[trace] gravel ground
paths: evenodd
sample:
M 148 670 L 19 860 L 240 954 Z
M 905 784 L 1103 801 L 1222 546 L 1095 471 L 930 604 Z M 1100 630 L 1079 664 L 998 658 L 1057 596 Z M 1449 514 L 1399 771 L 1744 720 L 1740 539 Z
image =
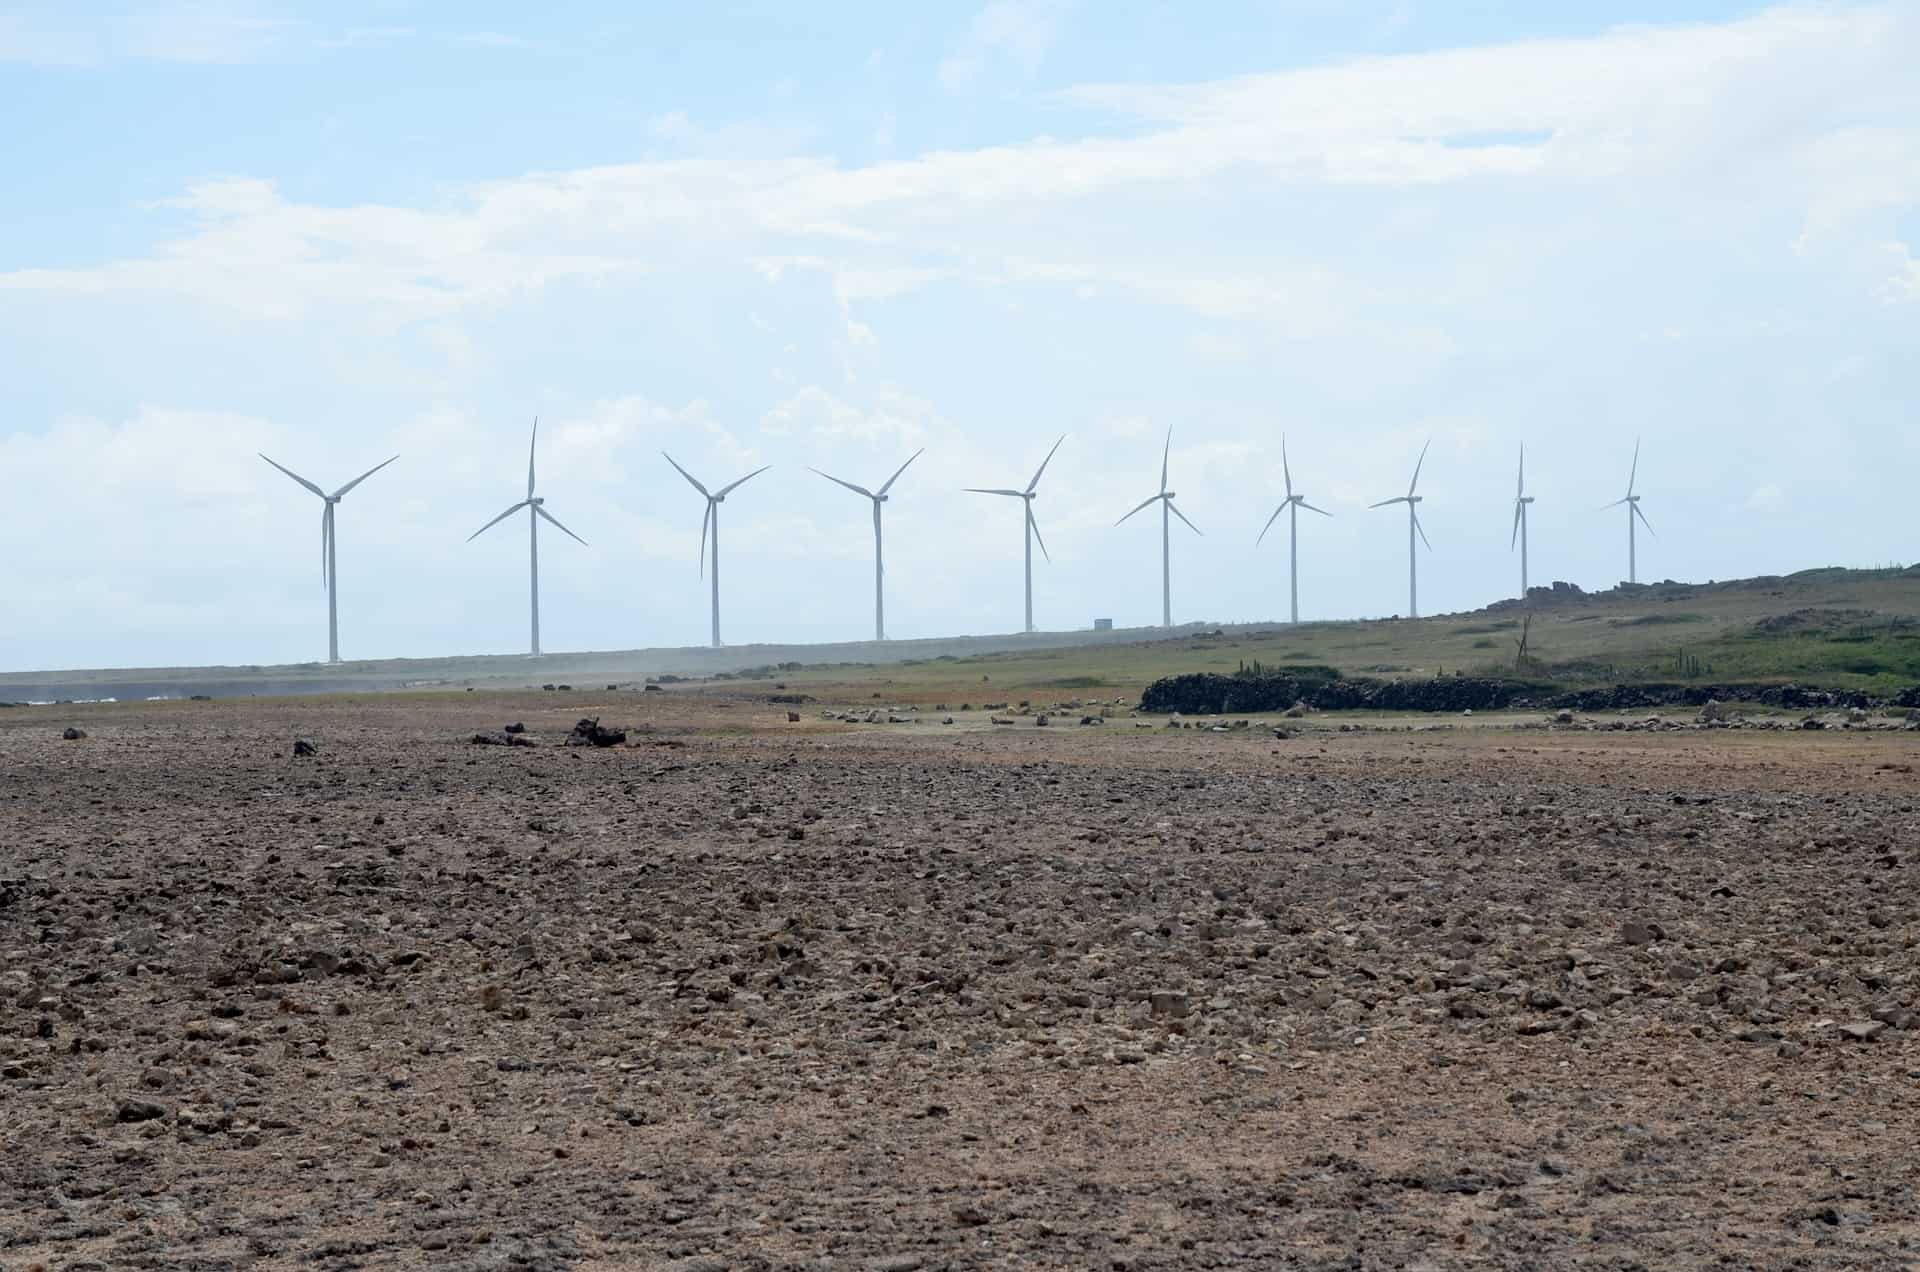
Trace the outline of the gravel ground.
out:
M 1920 1267 L 1919 738 L 1911 734 L 1621 734 L 1499 729 L 1270 735 L 986 724 L 841 725 L 747 700 L 670 695 L 543 695 L 35 708 L 0 715 L 0 1272 L 32 1268 L 1511 1268 Z M 607 750 L 562 745 L 579 714 L 645 729 Z M 471 735 L 522 718 L 533 747 L 475 746 Z

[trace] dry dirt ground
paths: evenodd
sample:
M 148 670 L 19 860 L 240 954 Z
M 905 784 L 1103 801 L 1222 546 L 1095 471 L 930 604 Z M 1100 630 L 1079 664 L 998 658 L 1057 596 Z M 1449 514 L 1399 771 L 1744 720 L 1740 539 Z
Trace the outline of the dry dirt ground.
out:
M 1920 856 L 1916 735 L 1601 734 L 1536 730 L 1267 735 L 1023 726 L 793 724 L 766 702 L 669 694 L 487 696 L 44 708 L 0 713 L 0 1269 L 153 1268 L 1920 1268 Z M 560 745 L 580 714 L 654 730 L 605 751 Z M 470 737 L 524 718 L 536 747 L 479 747 Z

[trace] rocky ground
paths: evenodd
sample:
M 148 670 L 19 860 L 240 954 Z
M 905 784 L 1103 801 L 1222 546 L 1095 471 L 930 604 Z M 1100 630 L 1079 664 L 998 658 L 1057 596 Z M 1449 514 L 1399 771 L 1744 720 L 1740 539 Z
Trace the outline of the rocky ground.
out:
M 848 724 L 744 699 L 628 693 L 561 706 L 549 695 L 46 708 L 0 717 L 0 1268 L 1447 1268 L 1920 1267 L 1919 741 L 1907 733 L 1341 732 L 1317 719 L 1293 735 L 1068 727 Z M 581 713 L 635 730 L 614 747 L 562 745 Z M 522 719 L 533 747 L 474 745 Z

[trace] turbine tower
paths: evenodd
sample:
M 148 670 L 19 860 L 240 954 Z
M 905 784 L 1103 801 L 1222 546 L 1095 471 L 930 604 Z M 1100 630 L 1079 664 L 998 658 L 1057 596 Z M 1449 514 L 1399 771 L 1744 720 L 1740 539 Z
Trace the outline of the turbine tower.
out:
M 1417 560 L 1415 536 L 1431 550 L 1431 546 L 1418 519 L 1417 506 L 1424 499 L 1415 493 L 1424 458 L 1431 444 L 1430 440 L 1423 448 L 1406 495 L 1381 501 L 1370 507 L 1377 508 L 1405 502 L 1409 513 L 1409 617 L 1418 618 L 1417 587 Z
M 1520 552 L 1521 576 L 1521 589 L 1520 598 L 1524 601 L 1529 593 L 1528 545 L 1527 536 L 1527 508 L 1534 502 L 1534 498 L 1525 494 L 1524 481 L 1524 442 L 1520 448 L 1518 479 L 1514 509 L 1513 533 L 1510 537 L 1510 552 L 1516 541 Z
M 1025 632 L 1031 633 L 1035 630 L 1033 620 L 1031 553 L 1034 541 L 1038 538 L 1044 558 L 1050 563 L 1050 556 L 1039 533 L 1032 509 L 1032 502 L 1036 496 L 1036 488 L 1052 457 L 1064 440 L 1064 434 L 1056 442 L 1028 485 L 1024 490 L 1004 489 L 966 488 L 968 492 L 1014 497 L 1023 500 L 1025 545 Z
M 924 452 L 923 448 L 913 454 L 879 489 L 877 493 L 825 473 L 817 468 L 811 470 L 831 481 L 871 500 L 875 545 L 875 641 L 885 642 L 882 533 L 882 505 L 889 500 L 888 491 L 901 474 Z
M 1327 517 L 1333 515 L 1307 502 L 1305 496 L 1293 491 L 1285 440 L 1283 435 L 1283 475 L 1286 486 L 1286 498 L 1274 512 L 1256 540 L 1257 547 L 1282 511 L 1288 511 L 1290 519 L 1290 622 L 1298 625 L 1297 552 L 1297 511 L 1303 507 Z
M 767 470 L 768 465 L 756 470 L 715 492 L 711 492 L 667 454 L 663 450 L 662 455 L 707 501 L 702 527 L 701 564 L 704 572 L 707 555 L 708 532 L 711 527 L 712 554 L 711 603 L 711 645 L 715 648 L 721 647 L 719 541 L 718 518 L 719 506 L 730 492 Z
M 1170 427 L 1163 451 L 1163 466 L 1159 492 L 1143 501 L 1116 522 L 1116 526 L 1157 501 L 1162 505 L 1163 573 L 1163 627 L 1171 629 L 1170 556 L 1170 515 L 1178 517 L 1197 534 L 1201 533 L 1193 523 L 1180 512 L 1174 503 L 1175 493 L 1167 489 L 1171 431 Z
M 335 532 L 335 507 L 349 492 L 375 473 L 397 459 L 397 455 L 369 470 L 329 495 L 318 486 L 260 453 L 261 458 L 324 501 L 322 525 L 323 584 L 328 596 L 329 665 L 340 664 L 338 641 L 337 610 L 337 562 Z
M 1641 496 L 1634 493 L 1637 476 L 1637 461 L 1641 441 L 1637 438 L 1627 493 L 1623 498 L 1605 506 L 1602 510 L 1607 510 L 1624 505 L 1628 508 L 1627 519 L 1629 534 L 1629 584 L 1637 583 L 1637 551 L 1635 527 L 1636 518 L 1653 534 L 1652 528 L 1639 507 Z
M 535 445 L 537 438 L 538 421 L 536 416 L 530 441 L 526 499 L 506 509 L 468 537 L 471 542 L 493 526 L 524 508 L 529 511 L 530 553 L 531 655 L 538 658 L 542 653 L 540 636 L 538 542 L 538 522 L 543 518 L 584 546 L 586 542 L 566 527 L 544 508 L 544 498 L 535 495 Z

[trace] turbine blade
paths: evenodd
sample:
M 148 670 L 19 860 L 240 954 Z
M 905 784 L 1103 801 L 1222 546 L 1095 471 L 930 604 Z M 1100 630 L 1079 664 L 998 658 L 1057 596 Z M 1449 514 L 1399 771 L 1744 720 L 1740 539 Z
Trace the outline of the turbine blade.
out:
M 1623 498 L 1603 506 L 1599 510 L 1605 511 L 1620 506 L 1629 502 L 1628 498 Z
M 1280 512 L 1285 511 L 1292 501 L 1289 499 L 1278 506 L 1256 539 L 1256 546 L 1258 546 L 1279 516 Z
M 323 505 L 322 524 L 322 577 L 323 591 L 327 590 L 328 580 L 327 565 L 331 540 L 333 519 L 332 512 L 334 506 L 330 503 Z
M 703 517 L 699 561 L 699 575 L 704 578 L 705 550 L 706 546 L 708 527 L 714 511 L 713 499 L 709 497 Z
M 1298 501 L 1300 506 L 1323 516 L 1330 517 L 1334 515 L 1325 510 L 1306 502 L 1303 497 Z
M 696 479 L 682 467 L 668 454 L 663 449 L 662 454 L 675 469 L 700 493 L 704 496 L 711 497 L 710 493 L 705 486 Z
M 1027 522 L 1035 537 L 1042 549 L 1043 555 L 1049 564 L 1051 559 L 1032 511 L 1030 501 L 1025 508 Z
M 1637 461 L 1640 448 L 1640 439 L 1636 438 L 1636 442 L 1630 475 L 1628 494 L 1631 495 L 1634 491 L 1637 474 Z
M 1163 465 L 1160 492 L 1164 494 L 1166 492 L 1169 473 L 1171 428 L 1169 427 L 1163 451 Z
M 878 493 L 882 496 L 886 495 L 890 488 L 911 464 L 923 453 L 925 448 L 920 448 L 882 485 Z
M 1203 534 L 1178 508 L 1169 498 L 1167 505 L 1170 511 L 1197 534 Z
M 1290 466 L 1287 452 L 1286 441 L 1283 434 L 1283 473 L 1287 495 L 1290 499 L 1294 493 L 1291 481 Z
M 1514 514 L 1510 539 L 1510 552 L 1517 544 L 1517 538 L 1521 522 L 1522 513 L 1524 506 L 1517 498 L 1514 505 Z
M 1387 499 L 1369 506 L 1370 510 L 1388 506 L 1393 504 L 1410 502 L 1409 497 L 1404 496 Z
M 335 492 L 333 498 L 339 499 L 370 477 L 396 460 L 399 456 L 396 455 L 368 470 L 345 485 Z
M 532 433 L 530 438 L 527 492 L 527 498 L 531 499 L 535 492 L 535 446 L 537 442 L 538 418 L 536 415 L 533 424 Z
M 1634 514 L 1638 516 L 1641 522 L 1648 530 L 1650 534 L 1654 534 L 1653 528 L 1646 518 L 1638 503 L 1632 505 Z
M 528 501 L 522 501 L 513 505 L 482 526 L 471 535 L 466 542 L 470 542 L 484 532 L 521 509 L 528 506 Z
M 590 546 L 582 539 L 563 524 L 541 505 L 533 505 L 536 514 L 558 528 L 584 546 Z
M 1431 545 L 1417 516 L 1417 511 L 1412 518 L 1414 526 L 1421 540 L 1428 548 L 1431 552 Z
M 1148 498 L 1127 513 L 1114 524 L 1117 526 L 1151 504 L 1161 499 L 1162 495 L 1157 494 Z
M 1416 469 L 1409 487 L 1408 496 L 1411 497 L 1415 492 L 1419 476 L 1424 463 L 1424 459 L 1431 444 L 1431 438 L 1423 447 L 1420 457 L 1416 465 Z
M 318 486 L 267 457 L 263 453 L 259 453 L 261 458 L 280 471 L 316 495 L 325 498 L 325 494 Z
M 768 465 L 755 470 L 747 475 L 724 487 L 715 494 L 715 498 L 723 498 L 731 491 L 743 485 L 748 481 L 766 471 L 772 466 Z
M 1060 436 L 1035 474 L 1032 480 L 1024 493 L 1030 493 L 1035 490 L 1043 474 L 1060 445 L 1064 442 L 1065 435 Z
M 1524 495 L 1524 442 L 1520 447 L 1518 477 L 1516 492 L 1516 500 Z
M 1026 492 L 1010 489 L 963 488 L 964 492 L 975 493 L 984 493 L 992 495 L 997 495 L 1024 498 Z
M 865 488 L 832 476 L 816 468 L 808 469 L 830 481 L 871 499 L 875 496 Z

